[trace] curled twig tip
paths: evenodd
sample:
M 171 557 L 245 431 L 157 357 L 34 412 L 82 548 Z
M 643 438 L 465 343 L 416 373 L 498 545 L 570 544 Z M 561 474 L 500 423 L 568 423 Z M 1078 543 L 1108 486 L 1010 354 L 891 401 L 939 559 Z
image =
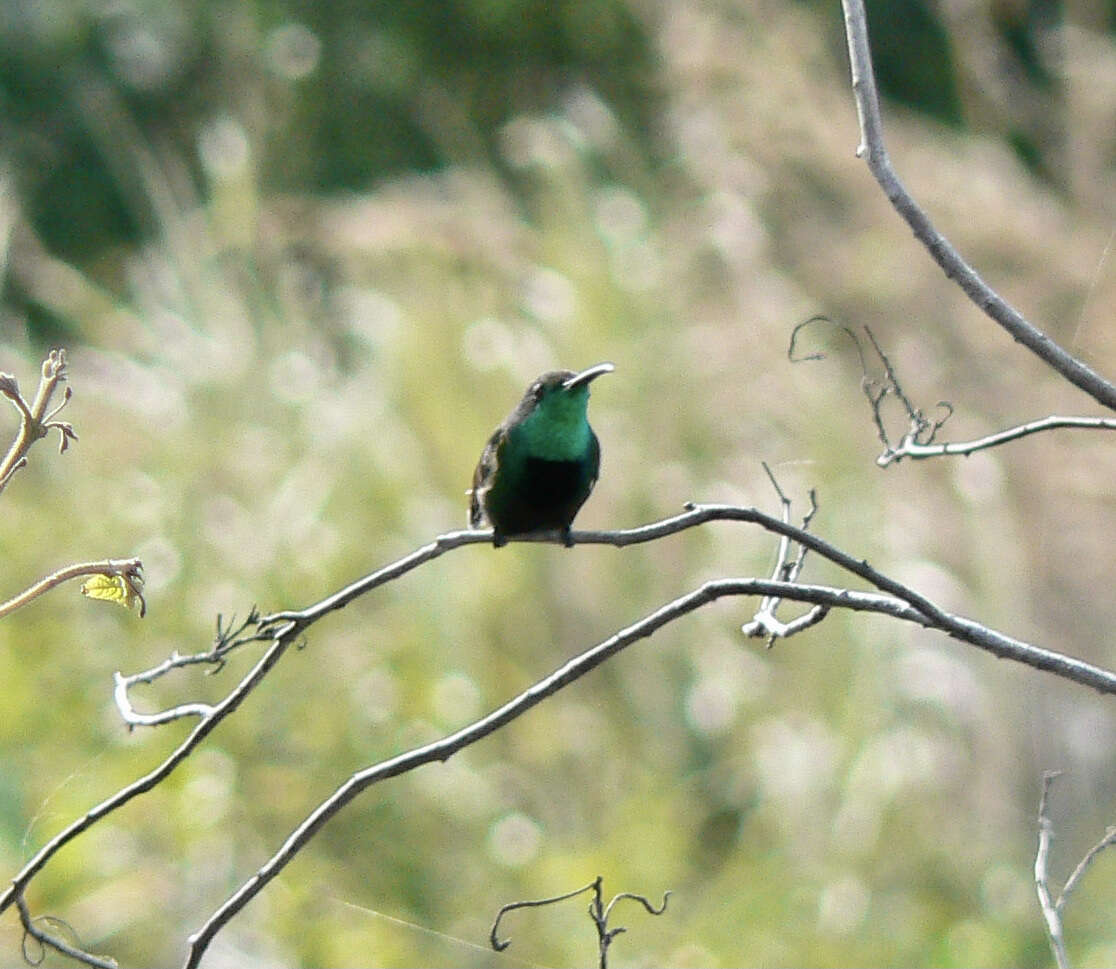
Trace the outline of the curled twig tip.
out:
M 787 352 L 788 360 L 793 363 L 812 361 L 818 361 L 826 359 L 826 354 L 820 351 L 799 356 L 795 356 L 795 349 L 798 337 L 801 331 L 812 324 L 819 323 L 827 324 L 840 330 L 848 335 L 856 348 L 862 371 L 867 377 L 867 367 L 860 341 L 855 332 L 848 326 L 838 322 L 823 314 L 817 314 L 796 325 L 792 331 L 791 337 Z

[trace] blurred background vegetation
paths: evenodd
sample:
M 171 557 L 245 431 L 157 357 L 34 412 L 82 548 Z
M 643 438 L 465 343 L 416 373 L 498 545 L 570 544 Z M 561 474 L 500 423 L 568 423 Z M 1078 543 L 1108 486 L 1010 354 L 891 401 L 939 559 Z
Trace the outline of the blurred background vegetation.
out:
M 970 459 L 875 469 L 876 442 L 849 343 L 815 331 L 825 363 L 788 364 L 791 328 L 817 311 L 875 331 L 919 405 L 951 400 L 957 440 L 1045 414 L 1097 411 L 982 319 L 919 250 L 853 155 L 858 140 L 837 3 L 685 0 L 473 0 L 385 3 L 22 0 L 0 5 L 0 367 L 31 389 L 45 347 L 68 347 L 78 445 L 61 458 L 41 443 L 0 503 L 0 597 L 71 561 L 138 554 L 148 567 L 148 619 L 57 591 L 0 624 L 0 862 L 9 873 L 63 825 L 165 757 L 188 726 L 128 734 L 111 705 L 111 676 L 208 646 L 216 615 L 304 605 L 464 521 L 464 491 L 483 440 L 540 370 L 612 360 L 618 372 L 594 385 L 592 417 L 604 449 L 602 480 L 578 521 L 588 527 L 634 526 L 698 500 L 778 506 L 759 464 L 766 459 L 799 507 L 818 488 L 817 532 L 954 609 L 1021 637 L 1112 667 L 1114 454 L 1101 435 L 1050 434 Z M 623 912 L 613 965 L 1049 965 L 1031 880 L 1041 771 L 1068 768 L 1054 793 L 1055 873 L 1064 873 L 1116 818 L 1116 720 L 1111 701 L 886 620 L 838 616 L 770 652 L 738 635 L 749 605 L 727 601 L 676 624 L 465 754 L 374 789 L 349 807 L 221 936 L 208 965 L 587 965 L 596 945 L 581 904 L 510 916 L 507 954 L 483 951 L 491 918 L 504 901 L 559 893 L 604 874 L 606 890 L 675 894 L 663 918 Z M 775 544 L 756 531 L 721 524 L 641 548 L 468 547 L 328 619 L 170 781 L 78 840 L 34 882 L 32 909 L 67 919 L 87 946 L 133 966 L 177 964 L 189 934 L 350 771 L 454 729 L 503 702 L 583 648 L 710 577 L 767 573 Z M 1001 0 L 961 5 L 876 0 L 869 7 L 893 156 L 910 188 L 984 276 L 1034 321 L 1106 374 L 1115 374 L 1116 3 Z M 1079 965 L 1116 964 L 1116 863 L 1103 858 L 1066 915 L 1071 958 Z M 145 692 L 150 707 L 223 695 L 252 656 L 211 679 L 185 675 Z M 19 959 L 20 929 L 11 913 L 0 922 L 0 962 Z M 845 582 L 816 561 L 808 579 Z

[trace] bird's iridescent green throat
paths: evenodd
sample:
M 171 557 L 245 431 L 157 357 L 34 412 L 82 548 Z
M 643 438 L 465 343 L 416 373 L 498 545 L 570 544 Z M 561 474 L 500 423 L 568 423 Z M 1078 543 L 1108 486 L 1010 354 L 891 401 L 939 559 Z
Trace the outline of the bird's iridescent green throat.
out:
M 582 384 L 565 391 L 560 385 L 544 390 L 536 406 L 525 419 L 510 430 L 522 443 L 528 453 L 536 457 L 549 460 L 575 460 L 585 452 L 592 434 L 587 417 L 589 389 L 587 384 Z
M 587 420 L 588 384 L 597 377 L 613 370 L 612 364 L 600 364 L 580 372 L 554 371 L 542 375 L 529 386 L 518 406 L 491 436 L 477 465 L 470 494 L 469 522 L 472 528 L 492 525 L 495 545 L 503 545 L 509 536 L 547 530 L 559 530 L 566 544 L 570 544 L 570 527 L 576 514 L 589 495 L 599 473 L 600 445 Z

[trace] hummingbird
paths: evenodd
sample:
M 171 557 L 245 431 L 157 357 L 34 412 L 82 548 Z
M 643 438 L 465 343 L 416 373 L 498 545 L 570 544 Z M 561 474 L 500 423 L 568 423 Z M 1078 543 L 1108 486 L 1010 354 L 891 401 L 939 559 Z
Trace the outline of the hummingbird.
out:
M 566 547 L 573 545 L 570 535 L 572 521 L 590 493 L 598 477 L 600 462 L 600 444 L 587 419 L 590 381 L 615 369 L 611 363 L 601 363 L 580 372 L 560 370 L 544 373 L 528 387 L 521 401 L 490 437 L 481 454 L 470 491 L 469 524 L 474 529 L 492 525 L 494 547 L 506 545 L 508 537 L 542 530 L 558 530 Z

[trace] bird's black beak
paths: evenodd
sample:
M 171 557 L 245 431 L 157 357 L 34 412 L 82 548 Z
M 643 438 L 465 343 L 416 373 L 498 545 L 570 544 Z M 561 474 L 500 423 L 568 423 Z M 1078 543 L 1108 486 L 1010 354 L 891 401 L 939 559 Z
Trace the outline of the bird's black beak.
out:
M 562 385 L 563 390 L 568 391 L 584 384 L 587 384 L 601 375 L 613 372 L 615 368 L 612 364 L 606 362 L 594 366 L 582 371 L 567 379 Z

